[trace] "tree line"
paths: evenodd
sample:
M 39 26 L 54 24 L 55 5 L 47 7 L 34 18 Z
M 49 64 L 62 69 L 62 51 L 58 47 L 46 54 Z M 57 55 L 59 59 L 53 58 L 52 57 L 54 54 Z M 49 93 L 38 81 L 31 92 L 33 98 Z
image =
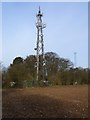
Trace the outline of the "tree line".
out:
M 58 57 L 60 56 L 53 52 L 48 52 L 45 54 L 46 68 L 47 72 L 47 76 L 48 84 L 51 85 L 66 85 L 83 84 L 88 84 L 88 68 L 82 68 L 80 67 L 76 68 L 75 69 L 73 64 L 69 59 Z M 13 61 L 13 62 L 7 69 L 3 69 L 2 72 L 2 83 L 3 87 L 11 87 L 11 84 L 9 84 L 13 82 L 15 83 L 14 87 L 20 87 L 33 85 L 34 82 L 35 84 L 36 78 L 36 56 L 34 55 L 29 55 L 24 59 L 21 57 L 16 57 Z

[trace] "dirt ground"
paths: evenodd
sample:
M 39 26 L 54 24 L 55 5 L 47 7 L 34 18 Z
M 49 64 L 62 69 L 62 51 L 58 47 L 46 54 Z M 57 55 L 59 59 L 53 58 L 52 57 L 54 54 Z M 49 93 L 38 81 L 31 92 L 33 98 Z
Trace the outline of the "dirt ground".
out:
M 2 94 L 2 112 L 3 118 L 88 118 L 88 87 L 87 85 L 83 85 L 81 86 L 77 85 L 75 86 L 66 86 L 50 87 L 46 87 L 42 88 L 42 87 L 33 88 L 15 89 L 3 89 Z

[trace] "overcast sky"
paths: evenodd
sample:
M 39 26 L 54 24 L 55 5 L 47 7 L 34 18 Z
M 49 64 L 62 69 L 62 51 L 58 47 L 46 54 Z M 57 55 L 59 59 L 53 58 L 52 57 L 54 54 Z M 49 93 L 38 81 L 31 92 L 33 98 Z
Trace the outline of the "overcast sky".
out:
M 38 7 L 40 6 L 43 13 L 43 22 L 46 23 L 46 27 L 44 30 L 44 36 L 45 52 L 51 52 L 51 51 L 56 53 L 61 57 L 69 59 L 73 62 L 74 62 L 74 52 L 77 52 L 76 57 L 77 66 L 86 67 L 88 67 L 88 4 L 87 2 L 83 2 L 79 3 L 80 2 L 75 2 L 55 3 L 47 2 L 49 3 L 38 3 L 40 2 L 34 3 L 29 3 L 31 2 L 25 3 L 11 3 L 7 2 L 9 3 L 2 3 L 2 36 L 3 40 L 2 44 L 3 48 L 2 54 L 3 58 L 3 65 L 7 67 L 11 64 L 14 58 L 19 56 L 25 58 L 29 55 L 36 54 L 34 50 L 36 46 L 36 25 L 35 27 L 36 21 L 36 14 L 38 11 Z

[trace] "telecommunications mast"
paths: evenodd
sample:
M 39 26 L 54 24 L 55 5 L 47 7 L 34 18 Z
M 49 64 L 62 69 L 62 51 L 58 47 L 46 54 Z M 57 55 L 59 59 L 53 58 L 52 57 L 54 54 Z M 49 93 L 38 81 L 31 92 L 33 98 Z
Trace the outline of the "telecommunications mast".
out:
M 37 42 L 35 50 L 36 50 L 36 56 L 37 60 L 36 64 L 37 72 L 37 79 L 36 77 L 37 81 L 41 79 L 41 80 L 45 81 L 46 71 L 45 73 L 46 65 L 45 60 L 44 49 L 44 45 L 43 34 L 43 30 L 46 26 L 47 25 L 43 24 L 42 20 L 43 14 L 41 13 L 40 6 L 39 9 L 37 16 L 36 14 L 37 20 L 36 24 L 37 34 Z
M 77 60 L 76 62 L 77 59 L 76 58 L 77 52 L 74 52 L 74 68 L 78 67 L 77 66 Z

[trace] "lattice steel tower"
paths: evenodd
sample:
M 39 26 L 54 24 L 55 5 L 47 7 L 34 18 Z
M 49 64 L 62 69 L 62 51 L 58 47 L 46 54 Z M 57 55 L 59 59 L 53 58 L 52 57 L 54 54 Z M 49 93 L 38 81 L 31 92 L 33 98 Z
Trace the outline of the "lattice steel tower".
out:
M 42 80 L 44 81 L 45 80 L 46 72 L 46 65 L 45 61 L 44 48 L 43 32 L 43 30 L 46 26 L 47 25 L 43 24 L 42 20 L 43 14 L 41 13 L 40 6 L 39 9 L 37 16 L 36 14 L 37 20 L 36 24 L 37 32 L 37 44 L 35 49 L 36 51 L 36 56 L 37 60 L 36 64 L 37 72 L 37 79 L 36 77 L 37 81 L 41 79 Z

